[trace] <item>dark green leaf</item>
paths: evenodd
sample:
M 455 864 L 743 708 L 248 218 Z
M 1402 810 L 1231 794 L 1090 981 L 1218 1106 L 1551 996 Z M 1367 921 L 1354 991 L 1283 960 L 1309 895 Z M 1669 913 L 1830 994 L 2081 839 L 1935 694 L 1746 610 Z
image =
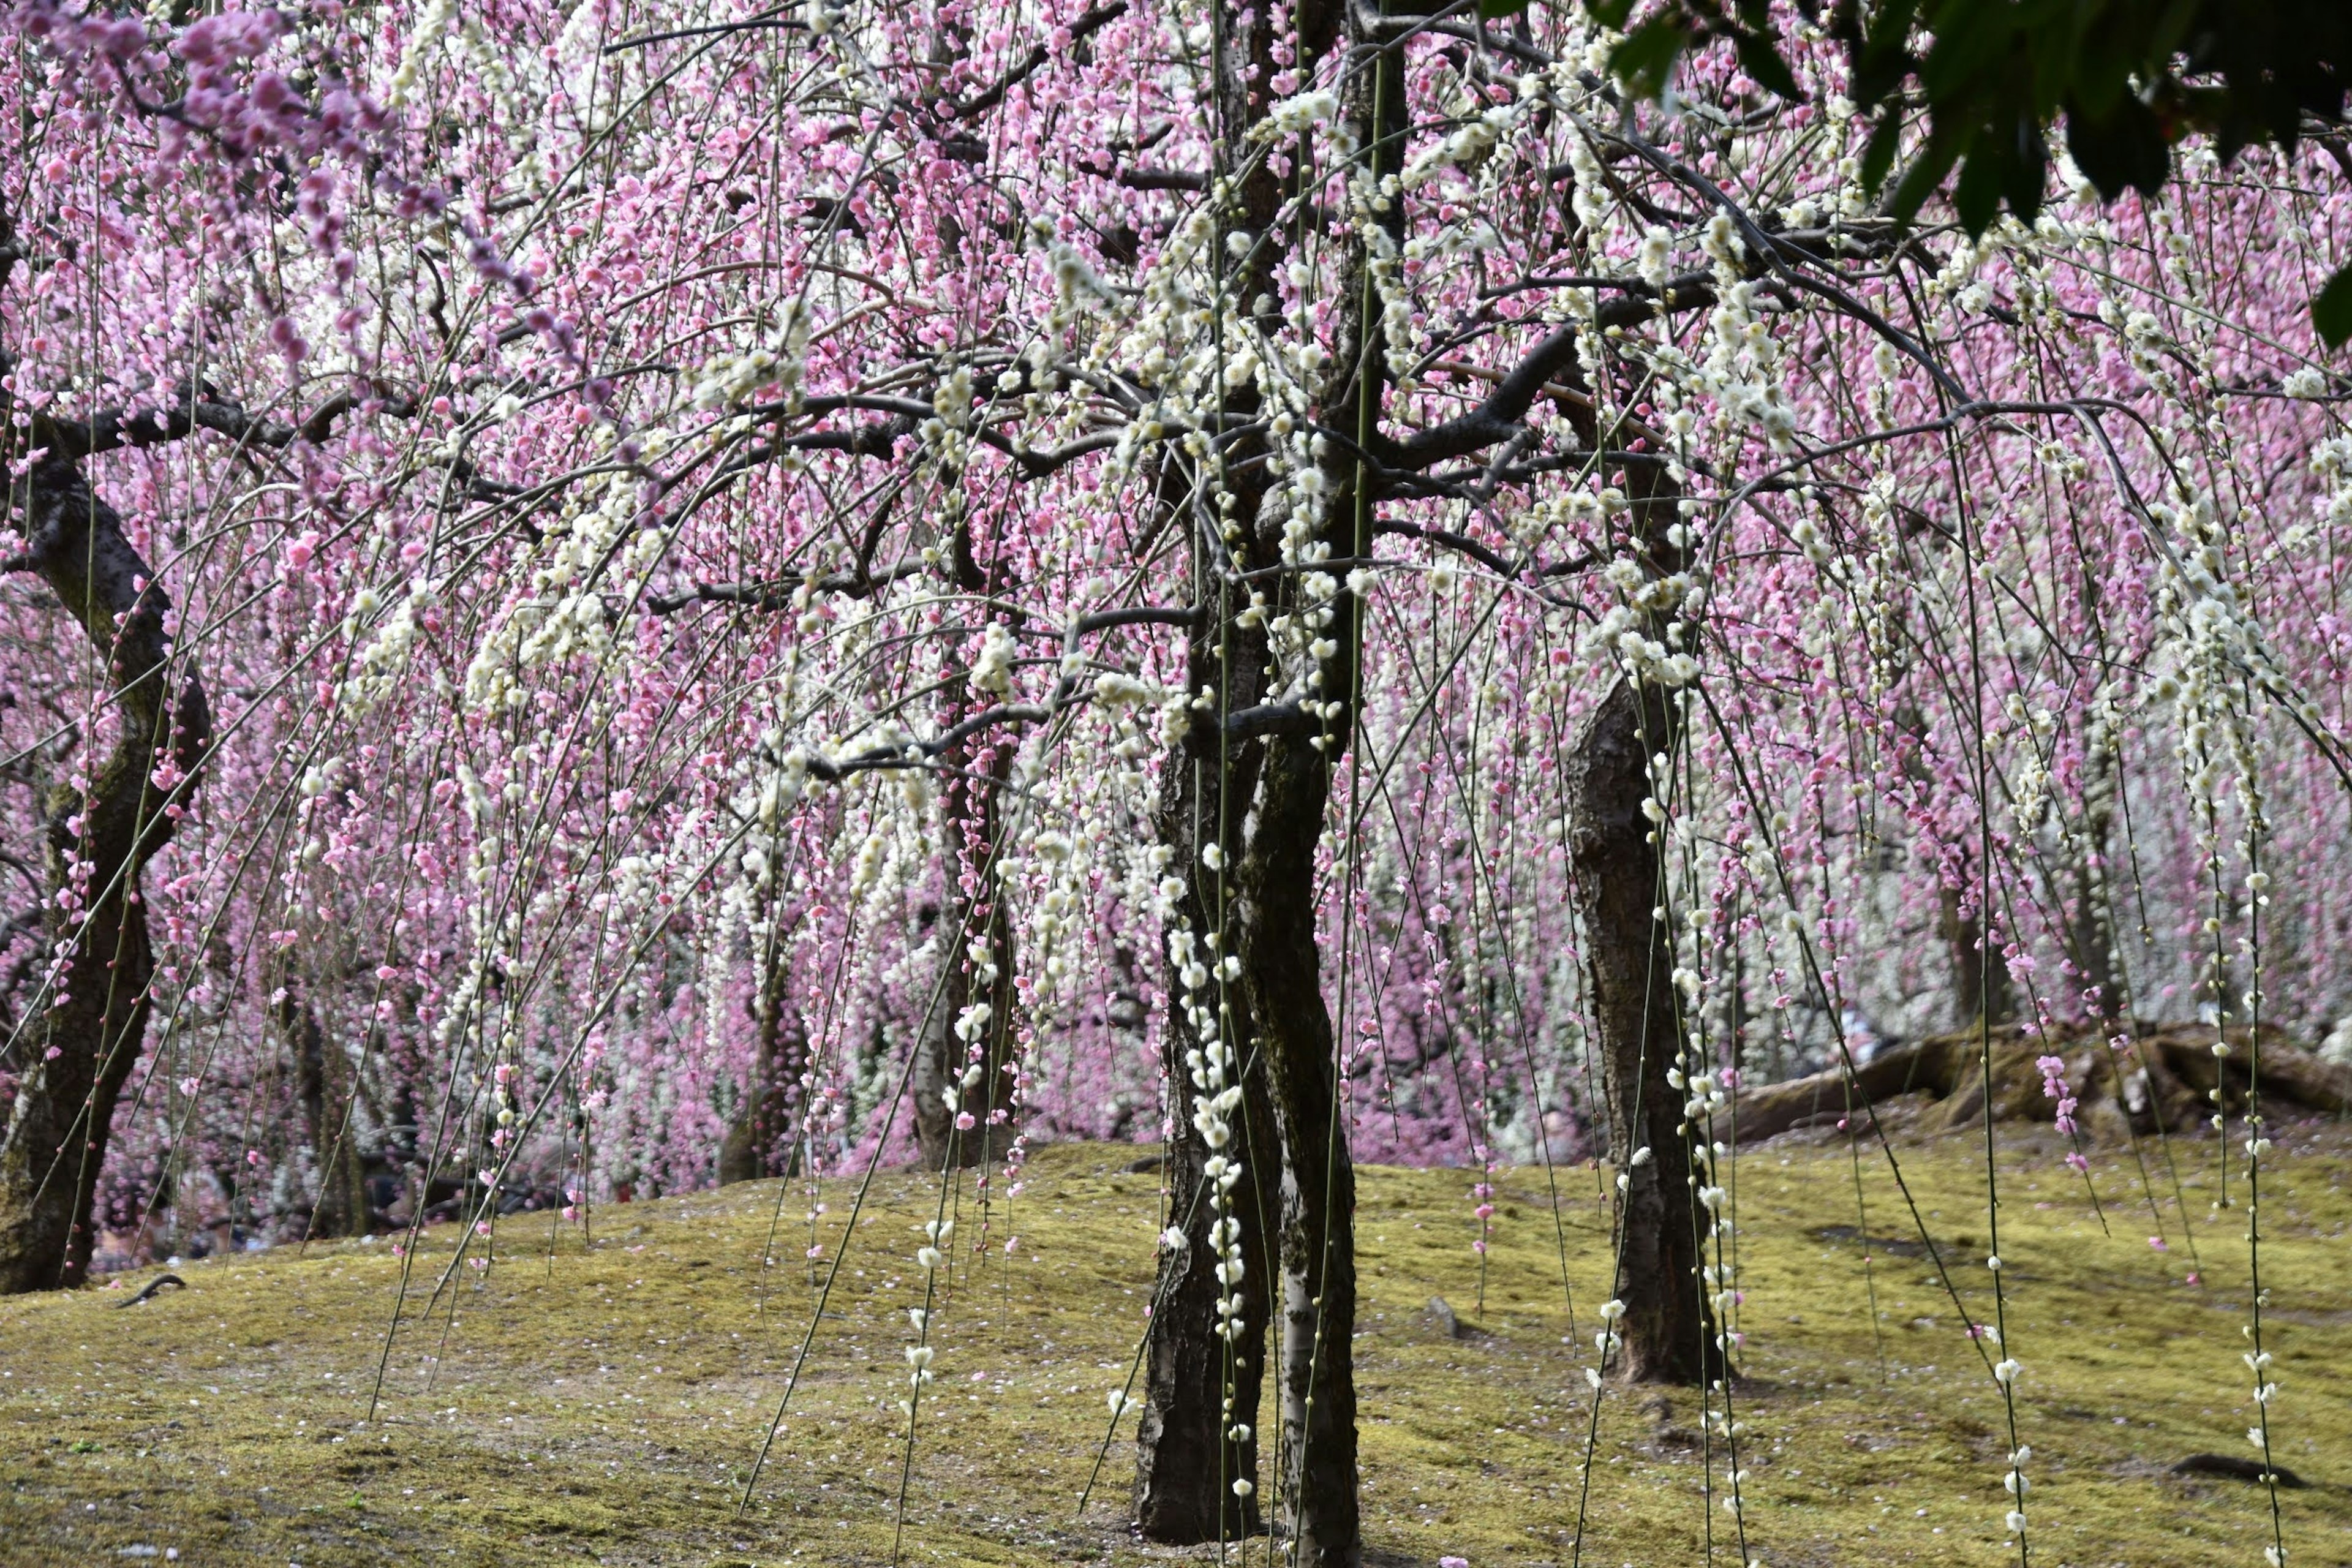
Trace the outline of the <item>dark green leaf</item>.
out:
M 1965 161 L 1953 195 L 1954 206 L 1966 231 L 1972 237 L 1982 235 L 2000 209 L 2001 175 L 1999 153 L 1980 142 Z
M 1633 0 L 1588 0 L 1586 9 L 1595 21 L 1603 26 L 1615 30 L 1622 30 L 1632 12 Z
M 1611 72 L 1639 97 L 1652 99 L 1662 96 L 1676 60 L 1688 41 L 1686 26 L 1679 12 L 1669 12 L 1648 20 L 1622 41 L 1611 57 Z
M 1852 51 L 1853 79 L 1848 95 L 1864 109 L 1874 108 L 1904 83 L 1918 66 L 1908 47 L 1913 19 L 1916 11 L 1916 0 L 1888 0 L 1865 24 L 1867 30 L 1860 35 Z
M 1527 9 L 1531 0 L 1479 0 L 1478 10 L 1481 16 L 1489 19 L 1497 19 L 1519 14 Z
M 1956 162 L 1962 156 L 1971 138 L 1964 132 L 1938 125 L 1931 132 L 1928 140 L 1899 182 L 1889 204 L 1891 216 L 1907 223 L 1939 188 Z
M 1931 105 L 1940 113 L 1958 101 L 1983 92 L 1982 81 L 2002 76 L 2018 42 L 2016 31 L 2007 19 L 2007 7 L 1987 7 L 1979 19 L 1937 37 L 1918 74 Z
M 1884 186 L 1899 147 L 1901 121 L 1899 108 L 1890 108 L 1882 113 L 1877 126 L 1866 148 L 1860 172 L 1864 189 L 1874 194 Z
M 2077 164 L 2105 198 L 2113 200 L 2130 188 L 2152 195 L 2159 193 L 2170 171 L 2169 147 L 2157 116 L 2134 97 L 2121 98 L 2107 115 L 2098 118 L 2070 104 L 2066 116 L 2067 145 Z
M 2021 220 L 2030 224 L 2040 212 L 2047 181 L 2048 151 L 2039 115 L 2020 112 L 2010 130 L 2001 161 L 2001 194 L 2007 207 Z
M 2347 264 L 2333 276 L 2313 302 L 2313 316 L 2315 327 L 2323 340 L 2331 347 L 2341 347 L 2352 334 L 2352 264 Z
M 2135 96 L 2134 73 L 2138 65 L 2139 39 L 2117 28 L 2093 32 L 2078 39 L 2069 34 L 2037 42 L 2035 54 L 2037 84 L 2045 111 L 2063 103 L 2093 118 L 2104 121 L 2126 100 Z
M 2180 46 L 2200 6 L 2200 0 L 2170 0 L 2164 12 L 2157 19 L 2151 30 L 2145 58 L 2140 63 L 2146 74 L 2152 79 L 2159 68 Z
M 1735 47 L 1740 65 L 1761 86 L 1784 99 L 1797 101 L 1802 98 L 1802 92 L 1793 75 L 1769 40 L 1758 36 L 1741 35 L 1735 39 Z

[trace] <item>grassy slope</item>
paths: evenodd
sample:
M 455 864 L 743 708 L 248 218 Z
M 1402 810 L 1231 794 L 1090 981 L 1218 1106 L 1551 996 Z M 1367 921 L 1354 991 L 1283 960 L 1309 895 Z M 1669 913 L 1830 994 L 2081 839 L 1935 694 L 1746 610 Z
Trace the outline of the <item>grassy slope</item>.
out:
M 379 1419 L 362 1421 L 402 1265 L 380 1241 L 185 1266 L 188 1288 L 122 1312 L 104 1289 L 0 1303 L 0 1563 L 90 1563 L 150 1544 L 194 1563 L 885 1563 L 900 1463 L 903 1311 L 921 1287 L 911 1258 L 938 1184 L 895 1173 L 879 1179 L 752 1512 L 738 1522 L 731 1503 L 807 1319 L 806 1228 L 779 1240 L 762 1315 L 758 1262 L 777 1194 L 772 1183 L 602 1211 L 593 1248 L 532 1217 L 501 1231 L 499 1264 L 456 1293 L 456 1315 L 405 1324 L 392 1351 Z M 1924 1260 L 1881 1252 L 1875 1274 L 1889 1374 L 1881 1381 L 1856 1245 L 1813 1233 L 1855 1223 L 1844 1150 L 1797 1138 L 1740 1157 L 1749 1552 L 1769 1563 L 2002 1563 L 2002 1407 Z M 2259 1487 L 2159 1475 L 2188 1452 L 2247 1453 L 2242 1211 L 2199 1217 L 2205 1287 L 2185 1286 L 2186 1248 L 2155 1255 L 2128 1154 L 2095 1166 L 2113 1239 L 2040 1133 L 2019 1131 L 2003 1155 L 2003 1237 L 2023 1437 L 2032 1444 L 2037 1564 L 2259 1563 L 2268 1506 Z M 1588 1404 L 1581 1369 L 1607 1266 L 1593 1172 L 1560 1174 L 1580 1342 L 1570 1344 L 1543 1171 L 1507 1176 L 1481 1314 L 1465 1172 L 1363 1172 L 1359 1224 L 1366 1295 L 1356 1352 L 1374 1561 L 1424 1564 L 1458 1553 L 1478 1567 L 1569 1562 Z M 1041 1151 L 1017 1209 L 1020 1251 L 960 1285 L 943 1315 L 906 1515 L 907 1562 L 1134 1563 L 1189 1555 L 1131 1544 L 1123 1528 L 1131 1416 L 1087 1510 L 1075 1508 L 1148 1300 L 1157 1178 L 1120 1172 L 1129 1151 L 1080 1145 Z M 2352 1563 L 2352 1140 L 2314 1129 L 2291 1136 L 2266 1206 L 2280 1458 L 2315 1485 L 2281 1497 L 2297 1568 Z M 1584 1563 L 1697 1563 L 1707 1526 L 1694 1398 L 1613 1391 L 1603 1400 Z M 1980 1143 L 1965 1134 L 1904 1152 L 1906 1169 L 1976 1316 L 1990 1317 Z M 1873 1236 L 1910 1235 L 1881 1157 L 1864 1161 Z M 2215 1195 L 2212 1142 L 2179 1146 L 2199 1210 Z M 1440 1292 L 1481 1332 L 1442 1338 L 1425 1305 Z M 828 1182 L 827 1242 L 837 1244 L 849 1190 Z M 1721 1510 L 1711 1513 L 1721 1563 L 1738 1563 Z M 417 1260 L 426 1285 L 446 1250 Z

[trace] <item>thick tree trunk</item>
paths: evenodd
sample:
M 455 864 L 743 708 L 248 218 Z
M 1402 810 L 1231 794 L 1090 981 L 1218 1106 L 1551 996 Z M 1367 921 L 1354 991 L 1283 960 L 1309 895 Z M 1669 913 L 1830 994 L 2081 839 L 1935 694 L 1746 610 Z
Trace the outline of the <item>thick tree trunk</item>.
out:
M 1668 786 L 1652 776 L 1653 758 L 1677 754 L 1684 723 L 1677 691 L 1622 672 L 1569 751 L 1563 780 L 1571 897 L 1583 938 L 1592 1028 L 1602 1073 L 1611 1159 L 1617 1173 L 1616 1219 L 1620 1246 L 1614 1287 L 1626 1312 L 1618 1324 L 1617 1375 L 1633 1382 L 1694 1384 L 1720 1375 L 1725 1364 L 1700 1278 L 1703 1213 L 1698 1209 L 1683 1096 L 1667 1074 L 1708 1070 L 1714 1061 L 1680 1061 L 1685 1023 L 1673 978 L 1675 963 L 1657 824 L 1644 807 Z M 1667 469 L 1629 468 L 1626 557 L 1639 563 L 1645 584 L 1669 583 L 1691 566 L 1679 533 L 1681 487 Z M 1616 419 L 1604 430 L 1596 403 L 1574 402 L 1564 410 L 1581 438 L 1597 450 L 1620 447 L 1635 433 L 1654 440 L 1654 433 Z M 1641 634 L 1678 648 L 1696 646 L 1683 598 L 1636 610 Z M 1571 363 L 1560 378 L 1579 393 L 1590 394 L 1581 368 Z
M 743 1104 L 723 1137 L 717 1162 L 717 1184 L 725 1185 L 790 1174 L 798 1160 L 783 1141 L 793 1125 L 793 1089 L 807 1058 L 805 1038 L 797 1015 L 781 1028 L 766 1016 L 760 1022 L 751 1078 Z
M 1233 1538 L 1259 1529 L 1257 1428 L 1273 1267 L 1282 1237 L 1265 1179 L 1292 1151 L 1277 1131 L 1267 1058 L 1258 1037 L 1253 986 L 1215 973 L 1206 987 L 1189 987 L 1171 959 L 1168 991 L 1167 1070 L 1171 1120 L 1166 1169 L 1172 1227 L 1184 1231 L 1182 1246 L 1162 1249 L 1150 1340 L 1134 1496 L 1138 1526 L 1150 1539 L 1179 1543 Z M 1250 593 L 1234 573 L 1278 564 L 1279 550 L 1257 526 L 1266 490 L 1266 441 L 1248 429 L 1263 410 L 1258 386 L 1250 380 L 1225 389 L 1221 412 L 1241 433 L 1213 468 L 1172 454 L 1161 474 L 1158 506 L 1191 536 L 1192 602 L 1201 614 L 1187 642 L 1187 690 L 1213 696 L 1208 714 L 1167 764 L 1158 824 L 1170 870 L 1182 881 L 1178 923 L 1205 967 L 1245 950 L 1249 933 L 1234 921 L 1233 874 L 1204 863 L 1202 850 L 1215 844 L 1227 868 L 1239 866 L 1265 747 L 1257 740 L 1223 734 L 1219 716 L 1246 710 L 1264 700 L 1268 647 L 1261 619 L 1241 620 Z M 1276 216 L 1284 190 L 1268 160 L 1254 153 L 1253 132 L 1270 114 L 1278 15 L 1268 8 L 1220 0 L 1225 13 L 1217 89 L 1218 165 L 1234 205 L 1220 211 L 1219 266 L 1231 265 L 1223 285 L 1259 332 L 1282 331 L 1271 297 L 1286 251 Z M 1208 1148 L 1193 1121 L 1200 1101 L 1192 1075 L 1204 1049 L 1223 1038 L 1239 1079 L 1240 1099 L 1232 1112 L 1224 1213 L 1239 1222 L 1244 1273 L 1238 1281 L 1220 1282 Z M 1300 58 L 1316 58 L 1332 40 L 1337 11 L 1317 0 L 1304 0 L 1293 14 Z M 1238 232 L 1252 241 L 1237 258 L 1223 241 Z M 1191 1007 L 1206 1005 L 1215 1026 L 1197 1027 Z
M 1187 986 L 1181 966 L 1171 962 L 1164 1066 L 1171 1100 L 1165 1173 L 1171 1229 L 1182 1231 L 1182 1245 L 1161 1247 L 1150 1327 L 1134 1497 L 1136 1526 L 1148 1539 L 1174 1545 L 1237 1539 L 1259 1531 L 1257 1424 L 1276 1237 L 1261 1174 L 1277 1160 L 1265 1073 L 1245 989 L 1230 983 Z M 1206 759 L 1181 749 L 1169 760 L 1160 808 L 1160 839 L 1173 851 L 1171 868 L 1192 867 L 1179 907 L 1185 929 L 1195 933 L 1223 930 L 1214 879 L 1202 868 L 1200 848 L 1222 840 L 1237 858 L 1241 805 L 1252 799 L 1259 747 L 1241 746 L 1230 759 L 1213 744 Z M 1218 1037 L 1194 1028 L 1187 1001 L 1223 1010 L 1222 1036 L 1240 1068 L 1241 1100 L 1228 1115 L 1234 1139 L 1220 1153 L 1240 1174 L 1218 1194 L 1205 1167 L 1213 1154 L 1194 1120 L 1202 1100 L 1202 1050 Z M 1222 1247 L 1211 1232 L 1221 1215 L 1240 1222 L 1244 1274 L 1230 1286 L 1217 1278 Z M 1221 1314 L 1218 1302 L 1230 1293 L 1240 1310 Z M 1223 799 L 1218 788 L 1219 767 L 1225 767 Z
M 289 975 L 273 1012 L 292 1059 L 297 1096 L 303 1109 L 305 1136 L 313 1154 L 318 1185 L 304 1238 L 320 1239 L 368 1234 L 370 1212 L 352 1123 L 356 1096 L 346 1055 L 330 1037 L 307 996 L 300 994 Z
M 115 1106 L 143 1042 L 152 958 L 143 910 L 111 895 L 90 910 L 87 923 L 75 920 L 73 984 L 87 984 L 89 991 L 47 1011 L 19 1037 L 19 1051 L 35 1058 L 18 1083 L 0 1154 L 0 1295 L 82 1283 L 92 1250 L 91 1210 Z
M 1682 1126 L 1684 1098 L 1665 1076 L 1676 1065 L 1679 1030 L 1668 927 L 1654 912 L 1665 902 L 1653 825 L 1642 807 L 1653 792 L 1649 759 L 1674 751 L 1673 702 L 1656 689 L 1622 679 L 1594 712 L 1569 759 L 1566 788 L 1576 910 L 1584 933 L 1595 1037 L 1606 1079 L 1612 1162 L 1620 1177 L 1617 1220 L 1622 1241 L 1616 1291 L 1625 1307 L 1619 1373 L 1630 1381 L 1692 1384 L 1712 1375 L 1714 1331 L 1700 1286 L 1691 1164 Z
M 12 497 L 24 516 L 28 546 L 6 569 L 37 573 L 82 626 L 105 664 L 117 731 L 112 749 L 93 769 L 86 795 L 61 788 L 47 802 L 47 940 L 68 967 L 18 1038 L 18 1082 L 0 1139 L 0 1294 L 78 1284 L 85 1275 L 92 1246 L 91 1207 L 118 1098 L 142 1047 L 153 963 L 138 874 L 167 838 L 209 743 L 209 715 L 200 684 L 191 672 L 173 682 L 164 597 L 122 532 L 117 513 L 92 492 L 75 461 L 52 448 Z M 70 889 L 86 903 L 62 908 L 56 895 Z M 0 430 L 0 458 L 10 457 L 9 430 Z
M 1183 884 L 1168 935 L 1164 1068 L 1169 1098 L 1166 1177 L 1171 1228 L 1182 1231 L 1182 1245 L 1161 1248 L 1150 1337 L 1134 1494 L 1137 1528 L 1149 1539 L 1175 1545 L 1240 1538 L 1261 1529 L 1257 1432 L 1277 1233 L 1265 1178 L 1280 1163 L 1265 1068 L 1248 990 L 1218 972 L 1239 939 L 1230 877 L 1202 858 L 1213 845 L 1225 867 L 1238 864 L 1264 751 L 1261 742 L 1224 738 L 1212 714 L 1167 761 L 1156 826 L 1170 873 Z M 1226 708 L 1245 708 L 1259 698 L 1266 649 L 1262 634 L 1234 623 L 1234 595 L 1202 570 L 1193 595 L 1203 614 L 1188 642 L 1188 689 L 1222 692 Z M 1232 1141 L 1213 1152 L 1195 1120 L 1210 1081 L 1204 1052 L 1220 1045 L 1230 1053 L 1225 1087 L 1240 1087 L 1239 1101 L 1224 1113 Z M 1244 1272 L 1236 1282 L 1218 1279 L 1223 1246 L 1212 1234 L 1221 1217 L 1237 1221 Z M 1192 470 L 1171 463 L 1160 484 L 1162 505 L 1189 523 Z M 1202 528 L 1196 551 L 1208 562 L 1223 555 L 1225 542 Z M 1223 1161 L 1223 1184 L 1208 1173 L 1213 1153 Z

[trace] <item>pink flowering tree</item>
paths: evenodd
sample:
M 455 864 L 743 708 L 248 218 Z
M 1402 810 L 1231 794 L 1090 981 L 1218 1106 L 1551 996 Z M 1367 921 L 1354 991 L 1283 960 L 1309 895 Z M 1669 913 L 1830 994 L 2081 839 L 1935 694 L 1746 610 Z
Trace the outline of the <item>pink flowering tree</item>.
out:
M 2266 1021 L 2315 1038 L 2346 1010 L 2341 548 L 2352 514 L 2352 441 L 2305 307 L 2346 247 L 2341 180 L 2321 153 L 2248 153 L 2236 180 L 2193 142 L 2166 198 L 2107 204 L 2062 159 L 2035 222 L 1891 221 L 1862 176 L 1870 132 L 1835 47 L 1790 45 L 1794 98 L 1750 77 L 1728 41 L 1687 55 L 1666 101 L 1630 100 L 1607 73 L 1616 37 L 1567 7 L 1496 21 L 1331 5 L 605 6 L 312 4 L 163 23 L 33 0 L 10 6 L 0 101 L 26 139 L 0 187 L 0 453 L 10 466 L 5 748 L 9 819 L 0 1251 L 8 1289 L 76 1281 L 106 1230 L 126 1252 L 216 1225 L 262 1240 L 460 1221 L 447 1275 L 493 1265 L 501 1216 L 756 1177 L 855 1176 L 904 1156 L 940 1173 L 943 1209 L 915 1260 L 928 1279 L 1007 1233 L 1033 1140 L 1109 1136 L 1164 1145 L 1133 1504 L 1155 1539 L 1234 1540 L 1276 1512 L 1301 1564 L 1357 1562 L 1352 1160 L 1465 1165 L 1465 1268 L 1493 1242 L 1497 1165 L 1607 1160 L 1614 1223 L 1591 1378 L 1718 1383 L 1745 1331 L 1727 1231 L 1745 1096 L 1815 1070 L 1860 1093 L 1874 1044 L 1968 1026 L 1990 1100 L 1997 1034 L 2041 1037 L 2050 1115 L 2131 1103 L 2135 1136 L 2237 1117 L 2257 1175 L 2262 1112 L 2242 1076 L 2178 1083 L 2143 1026 L 2209 1020 L 2219 1049 L 2260 1051 Z M 907 1451 L 945 1321 L 923 1318 L 908 1345 Z M 980 1218 L 951 1224 L 944 1194 L 970 1179 Z M 2018 1366 L 1980 1342 L 2005 1399 Z

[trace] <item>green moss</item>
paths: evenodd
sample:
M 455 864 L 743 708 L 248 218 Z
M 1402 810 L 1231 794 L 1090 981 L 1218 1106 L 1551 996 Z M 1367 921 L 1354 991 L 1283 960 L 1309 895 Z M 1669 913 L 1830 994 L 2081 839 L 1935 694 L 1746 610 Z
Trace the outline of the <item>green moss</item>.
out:
M 878 1178 L 751 1510 L 738 1521 L 733 1505 L 811 1311 L 803 1194 L 789 1191 L 774 1269 L 758 1268 L 779 1196 L 774 1183 L 600 1211 L 593 1247 L 537 1216 L 505 1223 L 494 1268 L 421 1311 L 451 1237 L 443 1231 L 418 1259 L 375 1420 L 364 1419 L 404 1264 L 380 1241 L 183 1266 L 188 1288 L 121 1312 L 108 1289 L 0 1302 L 0 1557 L 12 1563 L 89 1563 L 150 1544 L 194 1563 L 859 1563 L 888 1561 L 902 1457 L 905 1307 L 921 1304 L 914 1252 L 938 1184 L 903 1172 Z M 2048 1564 L 2260 1563 L 2269 1501 L 2258 1486 L 2162 1474 L 2188 1453 L 2249 1454 L 2244 1210 L 2204 1210 L 2158 1255 L 2129 1156 L 2105 1154 L 2094 1169 L 2109 1230 L 2041 1133 L 2004 1131 L 2002 1246 L 2021 1436 L 2033 1447 L 2035 1561 Z M 1748 1552 L 1770 1563 L 2000 1563 L 2007 1427 L 2000 1401 L 1925 1258 L 1877 1246 L 1878 1335 L 1872 1332 L 1844 1149 L 1801 1142 L 1743 1152 L 1738 1168 Z M 1607 1281 L 1601 1172 L 1561 1172 L 1559 1219 L 1577 1310 L 1572 1343 L 1544 1173 L 1505 1177 L 1481 1309 L 1465 1172 L 1360 1172 L 1361 1306 L 1357 1352 L 1370 1543 L 1399 1563 L 1565 1564 L 1578 1513 L 1589 1395 L 1581 1369 Z M 1121 1172 L 1132 1151 L 1076 1145 L 1041 1151 L 1014 1209 L 992 1215 L 983 1262 L 968 1196 L 955 1241 L 964 1262 L 932 1339 L 940 1348 L 908 1491 L 904 1554 L 909 1563 L 1139 1563 L 1170 1558 L 1125 1532 L 1133 1416 L 1123 1422 L 1088 1508 L 1076 1507 L 1143 1321 L 1159 1202 L 1154 1177 Z M 2346 1139 L 2328 1131 L 2287 1138 L 2263 1204 L 2278 1457 L 2313 1486 L 2281 1494 L 2290 1548 L 2305 1563 L 2335 1562 L 2352 1529 L 2352 1196 Z M 1730 1514 L 1706 1506 L 1696 1393 L 1611 1389 L 1602 1402 L 1584 1562 L 1698 1562 L 1710 1529 L 1722 1563 L 1738 1563 Z M 1991 1318 L 1979 1144 L 1963 1135 L 1904 1151 L 1904 1168 L 1974 1318 Z M 1864 1159 L 1871 1237 L 1913 1236 L 1880 1158 Z M 2210 1142 L 2179 1146 L 2192 1205 L 2219 1196 Z M 837 1251 L 848 1186 L 827 1183 L 824 1239 Z M 1444 1338 L 1427 1305 L 1441 1293 L 1472 1331 Z M 2184 1285 L 2192 1236 L 2205 1284 Z

